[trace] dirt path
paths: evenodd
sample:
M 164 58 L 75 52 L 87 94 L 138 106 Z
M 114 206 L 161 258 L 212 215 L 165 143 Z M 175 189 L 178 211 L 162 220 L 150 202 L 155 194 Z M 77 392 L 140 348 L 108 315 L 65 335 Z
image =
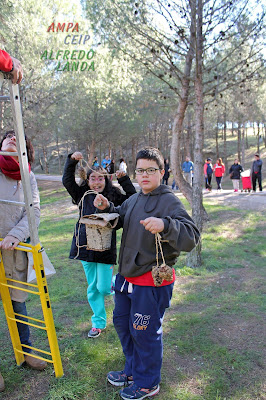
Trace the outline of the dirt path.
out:
M 242 209 L 262 211 L 266 210 L 266 192 L 261 192 L 251 193 L 241 192 L 235 193 L 231 190 L 224 190 L 221 192 L 214 191 L 212 192 L 204 193 L 204 201 L 214 204 L 223 204 L 226 206 L 231 206 L 236 207 Z
M 234 193 L 232 190 L 223 190 L 222 192 L 218 192 L 215 190 L 206 193 L 204 189 L 203 195 L 204 201 L 212 204 L 216 204 L 230 206 L 242 209 L 255 210 L 262 211 L 266 210 L 266 191 L 253 193 L 243 192 Z M 37 175 L 38 186 L 43 188 L 52 189 L 59 189 L 63 187 L 61 180 L 61 176 L 53 176 Z M 175 192 L 178 197 L 183 197 L 179 191 Z M 71 204 L 71 211 L 77 208 Z M 66 194 L 66 200 L 71 198 Z M 63 203 L 60 207 L 64 208 Z M 137 186 L 136 190 L 140 189 Z

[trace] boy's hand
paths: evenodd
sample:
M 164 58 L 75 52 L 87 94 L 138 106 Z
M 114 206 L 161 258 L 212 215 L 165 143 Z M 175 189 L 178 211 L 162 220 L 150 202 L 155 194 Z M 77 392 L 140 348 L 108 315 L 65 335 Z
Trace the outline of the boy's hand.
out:
M 144 220 L 140 220 L 140 222 L 145 228 L 147 230 L 154 234 L 157 233 L 162 232 L 164 229 L 164 223 L 162 219 L 154 217 L 149 217 Z
M 105 209 L 110 207 L 110 204 L 107 198 L 106 198 L 102 195 L 101 194 L 97 194 L 94 200 L 94 206 L 100 210 L 105 210 Z
M 83 159 L 83 156 L 81 152 L 75 152 L 71 155 L 71 159 L 78 160 Z

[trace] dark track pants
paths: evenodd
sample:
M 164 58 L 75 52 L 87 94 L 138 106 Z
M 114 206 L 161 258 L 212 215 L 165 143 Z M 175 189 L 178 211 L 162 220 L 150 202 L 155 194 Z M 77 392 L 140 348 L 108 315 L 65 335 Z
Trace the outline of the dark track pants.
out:
M 114 325 L 119 337 L 126 360 L 124 371 L 129 376 L 133 375 L 134 382 L 139 386 L 145 388 L 150 388 L 158 384 L 161 379 L 161 369 L 163 352 L 162 331 L 162 325 L 165 309 L 169 307 L 174 284 L 161 287 L 154 287 L 133 285 L 132 293 L 128 293 L 129 285 L 119 273 L 116 277 L 115 288 L 115 306 L 113 316 Z
M 258 182 L 259 190 L 262 191 L 262 177 L 261 173 L 255 174 L 253 171 L 252 176 L 252 180 L 253 190 L 256 191 L 256 182 L 258 179 Z

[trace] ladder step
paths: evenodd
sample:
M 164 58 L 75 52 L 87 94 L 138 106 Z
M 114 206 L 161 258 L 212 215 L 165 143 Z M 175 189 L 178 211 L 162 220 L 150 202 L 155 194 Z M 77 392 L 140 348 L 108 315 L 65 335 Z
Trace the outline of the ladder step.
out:
M 0 151 L 0 155 L 13 156 L 18 156 L 18 153 L 16 152 L 10 152 Z
M 6 200 L 0 199 L 0 203 L 12 205 L 19 206 L 25 206 L 25 202 L 19 202 Z
M 4 102 L 9 101 L 10 101 L 10 96 L 0 96 L 0 101 Z

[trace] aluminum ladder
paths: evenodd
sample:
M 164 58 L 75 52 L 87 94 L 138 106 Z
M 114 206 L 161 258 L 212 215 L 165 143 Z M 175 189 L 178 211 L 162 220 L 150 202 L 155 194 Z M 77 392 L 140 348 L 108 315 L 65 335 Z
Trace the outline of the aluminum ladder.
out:
M 20 242 L 16 250 L 28 252 L 32 253 L 36 277 L 37 284 L 31 284 L 14 280 L 6 277 L 3 262 L 1 251 L 0 252 L 0 292 L 1 296 L 16 360 L 17 365 L 21 365 L 25 360 L 23 356 L 28 354 L 22 348 L 17 327 L 17 322 L 26 324 L 33 327 L 46 331 L 49 345 L 51 351 L 47 351 L 30 346 L 22 345 L 41 355 L 31 353 L 31 356 L 53 364 L 55 375 L 58 379 L 63 376 L 63 371 L 60 353 L 55 328 L 49 295 L 47 282 L 44 269 L 42 254 L 43 249 L 39 240 L 33 205 L 28 164 L 26 145 L 23 124 L 22 113 L 18 85 L 13 85 L 9 76 L 3 76 L 9 80 L 9 90 L 10 96 L 0 96 L 0 101 L 11 101 L 14 129 L 16 135 L 17 153 L 0 151 L 1 155 L 18 156 L 20 168 L 22 185 L 24 194 L 24 203 L 5 200 L 0 199 L 0 203 L 4 203 L 10 205 L 24 206 L 26 210 L 29 225 L 31 245 Z M 9 288 L 14 288 L 39 296 L 43 314 L 43 319 L 36 319 L 27 315 L 28 322 L 16 318 L 24 316 L 14 313 L 10 295 Z M 15 286 L 18 284 L 23 287 Z

